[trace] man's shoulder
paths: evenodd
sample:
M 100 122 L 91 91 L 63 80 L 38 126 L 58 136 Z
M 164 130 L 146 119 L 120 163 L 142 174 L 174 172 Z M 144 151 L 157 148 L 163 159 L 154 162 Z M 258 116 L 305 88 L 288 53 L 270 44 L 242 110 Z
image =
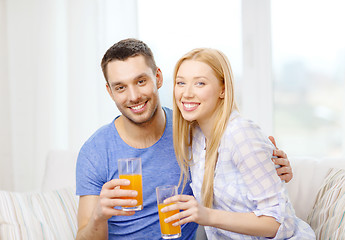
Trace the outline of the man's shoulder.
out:
M 162 107 L 164 111 L 168 117 L 172 118 L 173 110 L 167 107 Z
M 104 125 L 98 129 L 88 138 L 84 144 L 85 145 L 92 145 L 106 142 L 111 138 L 113 138 L 116 134 L 116 130 L 114 125 L 114 121 L 111 121 L 113 122 Z

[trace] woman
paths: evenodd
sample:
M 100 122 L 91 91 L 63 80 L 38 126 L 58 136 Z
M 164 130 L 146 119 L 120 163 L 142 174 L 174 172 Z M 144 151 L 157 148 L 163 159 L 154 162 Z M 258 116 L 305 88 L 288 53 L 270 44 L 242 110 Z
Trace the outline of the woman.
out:
M 176 209 L 185 210 L 166 219 L 166 223 L 179 219 L 174 225 L 181 225 L 187 222 L 194 222 L 206 226 L 205 230 L 209 240 L 216 239 L 262 239 L 266 238 L 283 239 L 316 239 L 310 226 L 295 216 L 292 206 L 288 199 L 284 184 L 275 173 L 275 168 L 271 158 L 274 147 L 262 133 L 258 126 L 240 116 L 235 102 L 232 71 L 227 57 L 219 51 L 212 49 L 194 49 L 185 55 L 177 62 L 174 73 L 174 124 L 173 129 L 175 150 L 185 184 L 190 170 L 194 196 L 179 195 L 168 199 L 165 203 L 177 202 L 177 204 L 171 205 L 161 210 L 168 211 Z

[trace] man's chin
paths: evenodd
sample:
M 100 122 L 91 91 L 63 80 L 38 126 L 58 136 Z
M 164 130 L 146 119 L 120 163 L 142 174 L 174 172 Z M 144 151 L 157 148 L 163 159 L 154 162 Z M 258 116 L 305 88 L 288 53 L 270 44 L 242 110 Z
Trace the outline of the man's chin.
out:
M 137 116 L 133 116 L 133 114 L 123 114 L 124 117 L 133 124 L 140 126 L 138 125 L 144 125 L 150 122 L 151 122 L 152 118 L 152 116 L 147 116 L 147 114 L 143 114 L 138 116 L 137 114 Z
M 122 112 L 122 115 L 129 121 L 133 124 L 137 125 L 138 126 L 146 126 L 152 122 L 157 112 L 157 108 L 153 109 L 155 110 L 150 111 L 146 111 L 141 114 L 136 114 L 131 112 L 131 110 L 130 110 L 126 112 Z M 148 110 L 150 109 L 145 109 Z

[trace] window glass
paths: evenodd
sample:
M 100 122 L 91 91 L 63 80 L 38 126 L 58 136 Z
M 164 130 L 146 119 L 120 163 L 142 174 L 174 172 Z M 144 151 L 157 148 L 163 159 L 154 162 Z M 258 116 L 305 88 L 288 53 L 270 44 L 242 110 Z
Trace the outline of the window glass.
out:
M 343 1 L 326 0 L 322 1 L 294 0 L 275 0 L 271 2 L 272 24 L 272 43 L 274 87 L 274 109 L 275 135 L 279 140 L 279 144 L 288 154 L 322 157 L 337 157 L 344 156 L 344 140 L 345 133 L 344 129 L 345 121 L 344 115 L 345 105 L 345 33 L 344 29 L 345 17 L 344 11 L 345 5 Z
M 242 67 L 242 48 L 241 25 L 241 0 L 214 0 L 211 5 L 209 1 L 191 0 L 187 1 L 181 0 L 168 1 L 154 0 L 146 0 L 144 1 L 138 1 L 138 37 L 149 45 L 153 52 L 158 66 L 160 67 L 163 73 L 164 82 L 163 86 L 160 90 L 160 96 L 163 106 L 172 107 L 172 77 L 174 65 L 183 54 L 197 47 L 207 47 L 216 48 L 224 52 L 228 57 L 232 65 L 236 82 L 240 82 Z

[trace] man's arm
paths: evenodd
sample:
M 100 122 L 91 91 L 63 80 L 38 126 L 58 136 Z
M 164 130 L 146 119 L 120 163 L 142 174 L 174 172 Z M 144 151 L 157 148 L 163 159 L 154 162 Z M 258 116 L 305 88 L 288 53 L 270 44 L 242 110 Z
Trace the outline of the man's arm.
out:
M 78 231 L 76 239 L 108 239 L 108 228 L 107 219 L 98 219 L 93 217 L 93 213 L 95 210 L 99 200 L 99 196 L 87 195 L 85 196 L 81 196 L 79 200 L 78 215 Z
M 277 171 L 278 176 L 287 183 L 293 178 L 293 175 L 292 168 L 288 159 L 287 155 L 284 151 L 279 149 L 276 147 L 276 143 L 274 137 L 270 136 L 269 137 L 270 141 L 273 143 L 276 148 L 276 150 L 274 150 L 273 155 L 277 158 L 272 158 L 272 160 L 276 165 L 280 165 L 281 167 L 276 169 Z
M 134 214 L 134 211 L 124 211 L 113 208 L 117 206 L 135 206 L 138 201 L 131 199 L 121 199 L 121 197 L 132 197 L 137 195 L 137 192 L 132 190 L 124 190 L 120 189 L 120 186 L 125 185 L 129 185 L 129 181 L 125 179 L 113 179 L 103 185 L 101 192 L 99 196 L 91 195 L 81 196 L 79 200 L 78 215 L 78 230 L 76 238 L 77 240 L 96 239 L 108 239 L 108 219 L 116 215 L 129 216 Z

